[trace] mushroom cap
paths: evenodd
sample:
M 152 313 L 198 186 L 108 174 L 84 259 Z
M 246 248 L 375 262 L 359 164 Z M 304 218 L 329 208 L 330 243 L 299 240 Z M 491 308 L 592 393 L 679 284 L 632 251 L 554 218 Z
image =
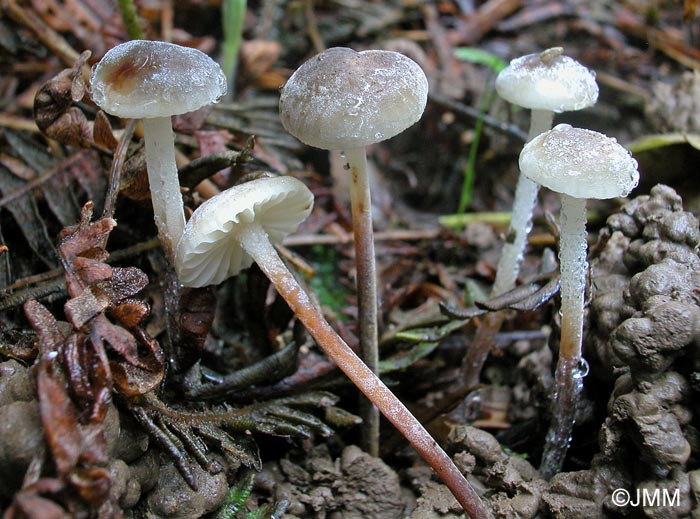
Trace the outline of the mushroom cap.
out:
M 563 50 L 560 46 L 540 52 L 513 59 L 508 66 L 500 72 L 496 80 L 496 90 L 501 97 L 516 105 L 531 109 L 547 110 L 558 113 L 582 109 L 593 105 L 597 101 L 599 89 L 595 79 L 595 73 L 568 56 L 562 55 Z
M 357 52 L 351 49 L 338 47 L 328 49 L 313 57 L 300 66 L 283 87 L 280 102 L 280 116 L 285 129 L 307 145 L 332 150 L 359 148 L 393 137 L 419 120 L 427 103 L 428 84 L 426 76 L 418 64 L 404 55 L 392 51 L 372 50 Z
M 206 201 L 196 210 L 188 221 L 175 252 L 175 267 L 179 279 L 185 286 L 198 287 L 217 284 L 251 266 L 253 260 L 243 249 L 236 238 L 237 232 L 247 224 L 256 223 L 262 227 L 273 244 L 281 242 L 287 235 L 295 231 L 300 223 L 310 214 L 313 206 L 313 195 L 302 182 L 292 177 L 269 177 L 254 180 L 232 187 Z
M 167 117 L 194 111 L 221 98 L 226 92 L 227 88 L 225 76 L 218 64 L 199 50 L 159 41 L 133 40 L 113 47 L 93 69 L 91 77 L 91 90 L 93 101 L 107 113 L 124 118 L 144 118 Z
M 574 128 L 567 124 L 559 124 L 549 131 L 539 135 L 526 144 L 520 155 L 519 162 L 521 172 L 531 180 L 554 191 L 578 198 L 590 198 L 603 199 L 627 196 L 639 181 L 637 162 L 630 153 L 615 140 L 595 131 Z

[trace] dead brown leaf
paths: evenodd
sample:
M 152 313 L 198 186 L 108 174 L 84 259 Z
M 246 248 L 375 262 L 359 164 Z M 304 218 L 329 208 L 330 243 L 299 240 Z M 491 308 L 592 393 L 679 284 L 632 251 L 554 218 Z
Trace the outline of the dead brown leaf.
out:
M 91 55 L 91 51 L 84 51 L 71 69 L 66 69 L 42 86 L 36 94 L 34 105 L 34 113 L 35 121 L 40 130 L 51 138 L 64 144 L 76 146 L 88 146 L 92 141 L 92 129 L 86 117 L 80 109 L 72 104 L 81 100 L 85 93 L 85 86 L 82 76 L 82 68 Z

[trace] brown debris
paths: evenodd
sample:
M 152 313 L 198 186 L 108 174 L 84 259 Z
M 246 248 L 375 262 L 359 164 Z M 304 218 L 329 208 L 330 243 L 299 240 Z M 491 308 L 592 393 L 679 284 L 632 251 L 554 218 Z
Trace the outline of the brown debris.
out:
M 220 507 L 223 502 L 229 488 L 225 472 L 212 474 L 196 465 L 193 469 L 197 490 L 193 490 L 183 479 L 173 463 L 167 463 L 160 468 L 160 475 L 153 491 L 149 493 L 145 501 L 145 508 L 149 517 L 156 519 L 196 519 Z
M 651 99 L 645 109 L 646 115 L 659 131 L 664 131 L 692 133 L 700 133 L 700 71 L 685 72 L 675 84 L 671 84 L 663 82 L 655 82 L 652 86 Z
M 110 501 L 110 481 L 106 439 L 102 428 L 112 396 L 112 380 L 121 393 L 127 395 L 143 394 L 159 385 L 163 371 L 163 361 L 159 345 L 136 327 L 145 316 L 142 306 L 139 320 L 129 320 L 135 335 L 109 321 L 104 312 L 114 306 L 118 317 L 120 305 L 148 284 L 145 275 L 136 269 L 113 268 L 104 263 L 108 255 L 102 246 L 116 223 L 107 217 L 91 223 L 92 212 L 89 203 L 83 210 L 81 223 L 63 231 L 59 247 L 69 299 L 63 307 L 73 329 L 66 335 L 50 312 L 35 300 L 25 303 L 25 312 L 38 337 L 37 397 L 44 433 L 56 471 L 57 480 L 73 491 L 61 497 L 69 510 L 100 509 L 102 517 L 121 517 L 116 504 Z M 107 355 L 108 350 L 117 354 L 110 360 Z M 15 501 L 15 508 L 24 506 L 21 502 Z
M 83 67 L 91 55 L 91 51 L 85 51 L 80 56 L 71 69 L 66 69 L 41 87 L 36 95 L 34 103 L 34 115 L 35 121 L 40 130 L 50 137 L 62 143 L 75 146 L 84 146 L 91 142 L 92 129 L 82 111 L 72 104 L 81 100 L 85 94 L 86 88 L 82 74 Z
M 275 481 L 272 485 L 273 496 L 276 501 L 285 500 L 289 501 L 288 513 L 295 517 L 301 517 L 311 513 L 316 517 L 326 517 L 339 515 L 347 519 L 360 519 L 368 517 L 379 519 L 398 519 L 404 516 L 404 510 L 406 506 L 399 483 L 398 475 L 381 460 L 370 456 L 355 446 L 345 447 L 338 459 L 333 459 L 324 445 L 315 448 L 301 461 L 294 461 L 283 459 L 266 467 L 259 478 L 271 478 Z

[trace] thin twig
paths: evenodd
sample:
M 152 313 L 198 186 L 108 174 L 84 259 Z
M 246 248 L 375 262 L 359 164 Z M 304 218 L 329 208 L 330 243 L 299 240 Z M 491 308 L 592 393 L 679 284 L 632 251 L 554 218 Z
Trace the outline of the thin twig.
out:
M 19 116 L 0 113 L 0 127 L 8 128 L 13 130 L 26 131 L 34 133 L 38 133 L 40 131 L 33 119 L 27 119 Z
M 76 152 L 65 160 L 62 161 L 42 175 L 28 182 L 6 196 L 0 199 L 0 208 L 1 208 L 27 194 L 49 180 L 58 172 L 83 158 L 82 152 Z
M 62 277 L 48 280 L 48 281 L 37 286 L 28 288 L 10 295 L 0 300 L 0 311 L 2 311 L 22 305 L 30 299 L 42 299 L 52 295 L 59 297 L 65 295 L 66 291 L 65 281 Z
M 284 246 L 291 247 L 319 245 L 335 245 L 348 244 L 353 242 L 353 235 L 348 233 L 343 236 L 332 234 L 303 234 L 288 236 L 283 242 Z M 394 230 L 378 232 L 374 235 L 375 241 L 412 241 L 429 240 L 434 239 L 440 235 L 440 229 L 433 229 L 429 230 Z
M 468 106 L 455 100 L 449 98 L 438 93 L 429 93 L 430 100 L 453 111 L 476 121 L 481 117 L 484 123 L 505 134 L 513 136 L 523 142 L 527 141 L 527 133 L 522 130 L 517 126 L 497 119 L 486 114 L 482 114 L 479 110 Z
M 70 45 L 65 39 L 41 19 L 38 15 L 28 8 L 24 8 L 18 5 L 15 0 L 7 0 L 2 3 L 6 6 L 5 12 L 16 22 L 26 27 L 55 55 L 68 67 L 72 67 L 79 57 L 79 53 L 74 49 Z
M 650 91 L 644 88 L 601 70 L 596 70 L 596 80 L 601 84 L 618 91 L 641 98 L 643 101 L 647 102 L 651 97 Z
M 319 53 L 325 50 L 326 46 L 320 34 L 314 10 L 314 0 L 304 0 L 304 9 L 307 33 L 313 45 L 315 52 Z
M 63 271 L 60 267 L 49 271 L 19 279 L 17 280 L 9 286 L 0 291 L 0 295 L 9 294 L 28 286 L 41 283 L 55 278 L 61 275 Z
M 162 4 L 160 22 L 161 20 L 161 36 L 163 41 L 172 42 L 173 38 L 174 18 L 174 8 L 172 0 L 166 0 L 160 3 Z
M 461 44 L 475 44 L 500 21 L 518 9 L 524 0 L 488 0 L 469 16 L 468 20 L 459 31 L 459 40 Z
M 103 217 L 113 217 L 120 184 L 121 174 L 126 158 L 129 144 L 133 135 L 137 120 L 133 119 L 127 123 L 114 155 L 109 174 L 109 180 L 104 204 Z
M 40 299 L 50 296 L 63 297 L 66 293 L 66 287 L 63 275 L 64 270 L 60 268 L 18 280 L 14 283 L 0 292 L 0 311 L 15 307 L 23 304 L 30 299 Z M 126 258 L 136 256 L 146 251 L 158 247 L 161 243 L 155 238 L 114 252 L 109 255 L 108 263 L 119 261 Z M 22 287 L 27 287 L 15 292 L 14 291 Z
M 180 184 L 191 189 L 218 171 L 231 166 L 237 173 L 246 161 L 247 163 L 252 159 L 248 147 L 241 151 L 226 150 L 213 153 L 194 159 L 178 169 L 178 175 L 180 179 Z M 237 180 L 241 173 L 233 178 Z

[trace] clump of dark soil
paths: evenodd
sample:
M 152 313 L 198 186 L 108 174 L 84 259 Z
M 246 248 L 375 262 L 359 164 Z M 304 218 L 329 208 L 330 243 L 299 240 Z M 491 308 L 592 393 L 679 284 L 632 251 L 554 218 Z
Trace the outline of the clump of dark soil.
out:
M 313 516 L 322 519 L 350 518 L 355 519 L 370 517 L 381 519 L 398 519 L 404 516 L 411 504 L 401 487 L 399 475 L 380 459 L 372 457 L 356 446 L 346 446 L 337 458 L 332 458 L 326 445 L 320 445 L 306 452 L 300 460 L 292 461 L 289 457 L 267 464 L 257 478 L 258 484 L 269 490 L 274 500 L 288 502 L 287 512 L 283 517 L 290 519 Z

